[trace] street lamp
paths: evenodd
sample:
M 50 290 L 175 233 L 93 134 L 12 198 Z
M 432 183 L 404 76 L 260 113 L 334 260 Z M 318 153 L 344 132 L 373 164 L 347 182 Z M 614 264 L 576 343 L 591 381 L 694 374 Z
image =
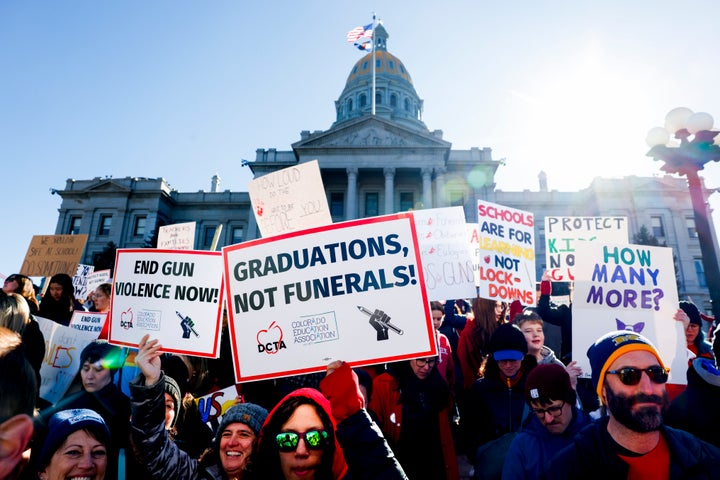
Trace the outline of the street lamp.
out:
M 702 185 L 698 173 L 710 161 L 720 161 L 720 149 L 718 131 L 712 131 L 714 120 L 710 114 L 702 112 L 693 113 L 690 109 L 683 107 L 672 109 L 667 115 L 665 121 L 665 128 L 655 127 L 649 131 L 646 141 L 651 148 L 646 155 L 665 163 L 660 170 L 686 176 L 693 206 L 695 225 L 701 250 L 703 266 L 710 295 L 713 316 L 720 321 L 720 272 L 708 218 L 708 211 Z M 671 134 L 679 141 L 671 142 Z

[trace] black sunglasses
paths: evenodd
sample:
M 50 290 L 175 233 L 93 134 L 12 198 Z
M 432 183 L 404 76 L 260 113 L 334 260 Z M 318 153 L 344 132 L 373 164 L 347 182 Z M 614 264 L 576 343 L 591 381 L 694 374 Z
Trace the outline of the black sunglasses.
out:
M 668 379 L 668 370 L 658 365 L 654 365 L 645 369 L 640 369 L 633 367 L 625 367 L 618 370 L 610 370 L 605 373 L 610 374 L 616 374 L 622 383 L 629 386 L 637 385 L 640 381 L 643 372 L 645 372 L 653 383 L 660 384 L 666 383 Z
M 299 443 L 301 437 L 305 440 L 306 448 L 316 450 L 324 448 L 328 441 L 328 432 L 324 430 L 311 430 L 301 434 L 294 432 L 282 432 L 277 434 L 275 439 L 279 450 L 283 452 L 291 452 L 295 451 Z

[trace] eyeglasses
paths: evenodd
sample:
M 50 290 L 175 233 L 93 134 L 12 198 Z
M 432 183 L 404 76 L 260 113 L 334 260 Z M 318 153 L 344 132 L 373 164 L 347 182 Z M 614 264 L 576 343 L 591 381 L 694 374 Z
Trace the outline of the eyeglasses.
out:
M 431 368 L 434 367 L 437 363 L 437 359 L 433 358 L 429 359 L 422 358 L 420 359 L 415 359 L 416 365 L 419 367 L 424 367 L 428 364 Z
M 543 418 L 546 413 L 551 415 L 552 417 L 556 417 L 560 415 L 565 404 L 564 400 L 559 406 L 554 406 L 548 407 L 544 409 L 531 409 L 538 417 Z
M 668 379 L 668 370 L 658 365 L 654 365 L 645 369 L 640 369 L 633 367 L 627 367 L 617 370 L 610 370 L 605 373 L 610 374 L 616 374 L 622 383 L 629 386 L 637 385 L 641 381 L 642 372 L 645 372 L 653 383 L 660 384 L 666 383 Z
M 318 450 L 324 448 L 328 442 L 329 433 L 324 430 L 311 430 L 302 434 L 294 432 L 282 432 L 276 435 L 275 439 L 279 450 L 283 452 L 292 452 L 296 450 L 301 437 L 303 438 L 308 449 Z

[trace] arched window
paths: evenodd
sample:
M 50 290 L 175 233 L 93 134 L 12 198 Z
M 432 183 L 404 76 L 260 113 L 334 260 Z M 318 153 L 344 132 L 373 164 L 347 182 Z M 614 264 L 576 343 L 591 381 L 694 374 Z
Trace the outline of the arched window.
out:
M 352 99 L 348 99 L 347 102 L 347 111 L 350 112 L 353 110 L 353 103 Z
M 391 94 L 390 97 L 390 103 L 391 107 L 396 107 L 397 105 L 397 95 L 393 94 Z
M 389 68 L 392 70 L 394 70 L 395 66 L 394 68 L 394 61 L 390 60 L 389 61 Z
M 382 95 L 380 92 L 376 92 L 375 99 L 377 105 L 382 104 Z
M 365 94 L 361 94 L 359 100 L 359 107 L 361 108 L 366 106 L 367 104 L 367 97 Z

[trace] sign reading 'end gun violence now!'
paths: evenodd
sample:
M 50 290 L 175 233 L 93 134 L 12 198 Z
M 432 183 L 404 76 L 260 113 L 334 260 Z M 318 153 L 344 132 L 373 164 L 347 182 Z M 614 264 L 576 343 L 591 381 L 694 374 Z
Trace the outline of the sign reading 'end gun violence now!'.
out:
M 534 218 L 532 213 L 485 201 L 478 201 L 478 219 L 480 260 L 479 275 L 479 295 L 483 298 L 505 301 L 519 300 L 523 305 L 535 305 L 535 253 Z
M 141 249 L 119 249 L 117 253 L 114 279 L 109 332 L 109 343 L 134 347 L 145 334 L 149 334 L 151 338 L 158 339 L 166 352 L 216 358 L 219 354 L 223 299 L 224 291 L 222 287 L 222 258 L 220 252 Z
M 433 355 L 437 354 L 413 215 L 407 213 L 346 222 L 223 247 L 235 375 L 239 382 L 323 371 L 331 360 L 344 360 L 354 365 L 365 365 Z
M 85 233 L 75 235 L 37 235 L 33 236 L 19 273 L 28 276 L 49 277 L 59 273 L 64 273 L 74 277 L 88 237 Z

